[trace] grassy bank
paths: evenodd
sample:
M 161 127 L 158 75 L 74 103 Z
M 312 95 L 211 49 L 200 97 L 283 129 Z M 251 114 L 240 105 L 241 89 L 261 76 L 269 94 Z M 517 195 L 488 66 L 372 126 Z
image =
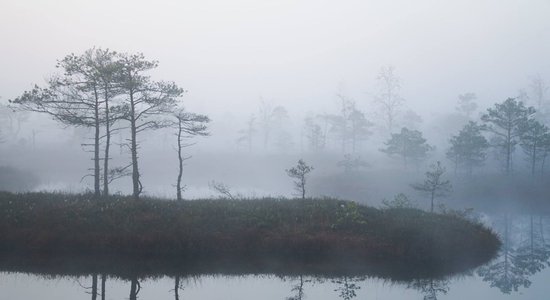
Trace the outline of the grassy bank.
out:
M 434 270 L 461 271 L 488 261 L 497 253 L 500 242 L 490 229 L 455 216 L 432 214 L 412 209 L 396 209 L 382 210 L 333 199 L 317 199 L 295 200 L 265 198 L 254 200 L 214 200 L 172 201 L 156 199 L 134 200 L 128 197 L 113 197 L 95 201 L 90 195 L 74 195 L 39 193 L 20 194 L 0 193 L 0 249 L 5 264 L 16 259 L 5 259 L 12 256 L 44 257 L 49 255 L 114 257 L 118 255 L 146 260 L 169 260 L 196 261 L 213 258 L 236 262 L 241 261 L 284 261 L 309 265 L 319 262 L 352 262 L 344 265 L 358 267 L 357 262 L 366 262 L 371 266 L 389 263 L 393 265 L 420 266 Z

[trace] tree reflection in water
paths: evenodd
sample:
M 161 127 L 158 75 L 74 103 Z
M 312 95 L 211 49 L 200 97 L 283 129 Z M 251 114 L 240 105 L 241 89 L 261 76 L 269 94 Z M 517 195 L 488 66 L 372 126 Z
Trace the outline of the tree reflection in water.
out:
M 286 300 L 300 300 L 304 299 L 305 294 L 304 293 L 304 284 L 305 282 L 309 282 L 312 280 L 308 280 L 304 281 L 304 277 L 303 275 L 299 275 L 299 279 L 297 284 L 296 284 L 292 287 L 291 291 L 295 293 L 295 295 L 290 297 L 287 297 Z
M 174 281 L 174 296 L 175 300 L 179 300 L 180 298 L 179 292 L 180 290 L 184 290 L 183 284 L 181 281 L 181 277 L 178 275 L 176 275 Z
M 535 224 L 534 216 L 530 215 L 525 223 L 525 218 L 517 218 L 516 227 L 513 227 L 514 223 L 510 214 L 506 214 L 499 221 L 494 227 L 500 230 L 501 239 L 503 244 L 499 256 L 489 264 L 478 269 L 478 274 L 484 281 L 489 282 L 491 287 L 497 287 L 502 293 L 509 294 L 512 292 L 517 292 L 521 287 L 526 288 L 530 287 L 531 283 L 530 277 L 540 272 L 549 265 L 550 251 L 550 245 L 545 242 L 544 235 L 544 224 L 542 216 L 539 219 L 539 225 Z M 519 232 L 515 229 L 519 227 Z
M 131 284 L 130 295 L 129 299 L 132 300 L 137 300 L 137 296 L 141 288 L 140 282 L 138 281 L 137 277 L 133 277 L 131 280 Z
M 424 295 L 423 300 L 437 300 L 438 295 L 447 294 L 450 288 L 449 285 L 450 284 L 449 280 L 420 279 L 416 280 L 413 280 L 407 287 L 418 290 L 422 294 Z
M 360 289 L 361 288 L 357 283 L 365 279 L 363 278 L 352 278 L 344 276 L 344 277 L 332 280 L 333 283 L 339 284 L 338 288 L 337 288 L 333 291 L 339 292 L 339 297 L 345 300 L 349 300 L 356 297 L 357 296 L 356 291 Z

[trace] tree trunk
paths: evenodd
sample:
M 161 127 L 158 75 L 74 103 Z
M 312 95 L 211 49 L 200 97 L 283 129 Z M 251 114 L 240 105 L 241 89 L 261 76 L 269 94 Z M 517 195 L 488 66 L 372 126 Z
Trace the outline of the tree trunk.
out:
M 435 190 L 432 190 L 431 193 L 431 213 L 435 212 L 434 211 L 434 202 L 435 194 Z
M 142 189 L 139 177 L 140 177 L 138 163 L 138 154 L 137 138 L 136 117 L 135 108 L 134 93 L 133 88 L 130 88 L 129 97 L 130 95 L 130 118 L 131 140 L 131 146 L 132 172 L 133 194 L 134 199 L 138 201 Z M 132 80 L 130 75 L 130 77 L 130 83 Z
M 536 141 L 533 146 L 532 153 L 531 169 L 531 173 L 534 178 L 535 175 L 536 157 L 536 150 L 537 146 Z
M 546 149 L 544 153 L 543 151 L 543 155 L 541 165 L 541 177 L 545 176 L 544 175 L 545 164 L 548 153 L 547 154 Z
M 104 157 L 104 165 L 103 190 L 103 194 L 106 198 L 109 194 L 109 158 L 111 133 L 110 128 L 110 114 L 109 109 L 108 90 L 105 86 L 105 114 L 106 122 L 105 120 L 106 132 L 105 150 Z
M 92 277 L 92 300 L 96 300 L 97 298 L 98 282 L 98 278 L 97 274 L 94 274 Z
M 179 290 L 180 282 L 180 278 L 181 277 L 177 276 L 175 278 L 175 286 L 174 288 L 175 300 L 179 300 Z
M 131 280 L 131 287 L 129 299 L 132 300 L 137 300 L 137 296 L 140 290 L 140 285 L 136 277 Z
M 505 268 L 506 269 L 504 271 L 507 276 L 509 272 L 509 225 L 509 218 L 507 214 L 505 216 L 505 224 L 504 243 L 503 248 L 504 248 Z
M 541 240 L 544 248 L 546 245 L 544 237 L 543 219 L 542 215 L 541 214 L 539 217 L 539 223 L 541 239 Z
M 106 294 L 106 275 L 104 274 L 102 274 L 101 279 L 101 300 L 105 300 Z
M 533 257 L 534 251 L 534 227 L 533 216 L 531 213 L 530 218 L 530 244 L 531 258 Z
M 182 191 L 181 183 L 183 171 L 183 167 L 182 146 L 181 141 L 182 127 L 182 123 L 181 119 L 178 119 L 178 132 L 177 136 L 178 152 L 178 161 L 179 165 L 177 181 L 177 187 L 176 185 L 177 191 L 177 200 L 182 200 L 181 189 Z
M 302 195 L 302 199 L 305 199 L 306 191 L 305 185 L 306 185 L 305 175 L 302 175 L 301 181 Z
M 94 95 L 95 99 L 94 114 L 95 129 L 94 140 L 94 197 L 99 198 L 101 193 L 100 188 L 100 159 L 99 155 L 100 149 L 99 150 L 100 138 L 100 131 L 99 108 L 99 99 L 96 87 L 94 85 Z
M 511 172 L 511 156 L 512 150 L 511 148 L 512 146 L 511 130 L 510 126 L 507 130 L 506 152 L 506 174 L 508 174 L 508 176 Z

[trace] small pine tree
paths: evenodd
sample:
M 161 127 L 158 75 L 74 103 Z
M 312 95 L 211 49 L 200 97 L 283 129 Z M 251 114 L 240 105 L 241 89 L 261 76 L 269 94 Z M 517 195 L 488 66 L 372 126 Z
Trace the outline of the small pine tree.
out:
M 307 174 L 311 172 L 314 168 L 308 165 L 301 159 L 300 159 L 295 167 L 286 170 L 289 177 L 297 179 L 294 182 L 295 186 L 295 190 L 301 195 L 302 199 L 305 199 L 306 189 L 306 178 Z
M 412 184 L 413 188 L 418 191 L 429 194 L 431 199 L 431 210 L 432 214 L 434 210 L 434 201 L 435 197 L 442 197 L 447 195 L 451 190 L 452 186 L 449 180 L 443 180 L 443 176 L 446 171 L 445 167 L 442 166 L 441 162 L 438 161 L 437 163 L 430 166 L 430 170 L 426 172 L 426 180 L 422 183 L 416 184 Z

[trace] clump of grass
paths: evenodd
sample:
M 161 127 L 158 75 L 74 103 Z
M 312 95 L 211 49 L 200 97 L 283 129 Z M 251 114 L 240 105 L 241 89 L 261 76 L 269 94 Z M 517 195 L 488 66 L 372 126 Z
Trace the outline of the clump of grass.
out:
M 41 193 L 13 194 L 0 192 L 0 251 L 6 255 L 13 253 L 32 255 L 121 255 L 142 258 L 166 258 L 194 260 L 217 258 L 240 260 L 268 259 L 272 260 L 349 262 L 362 262 L 374 265 L 388 263 L 421 266 L 437 272 L 460 271 L 486 262 L 496 254 L 500 244 L 495 234 L 487 228 L 454 215 L 433 214 L 407 208 L 382 210 L 336 199 L 293 199 L 265 198 L 253 200 L 232 200 L 208 199 L 188 201 L 176 201 L 156 199 L 144 199 L 136 201 L 129 197 L 117 196 L 96 200 L 90 194 L 77 195 Z

